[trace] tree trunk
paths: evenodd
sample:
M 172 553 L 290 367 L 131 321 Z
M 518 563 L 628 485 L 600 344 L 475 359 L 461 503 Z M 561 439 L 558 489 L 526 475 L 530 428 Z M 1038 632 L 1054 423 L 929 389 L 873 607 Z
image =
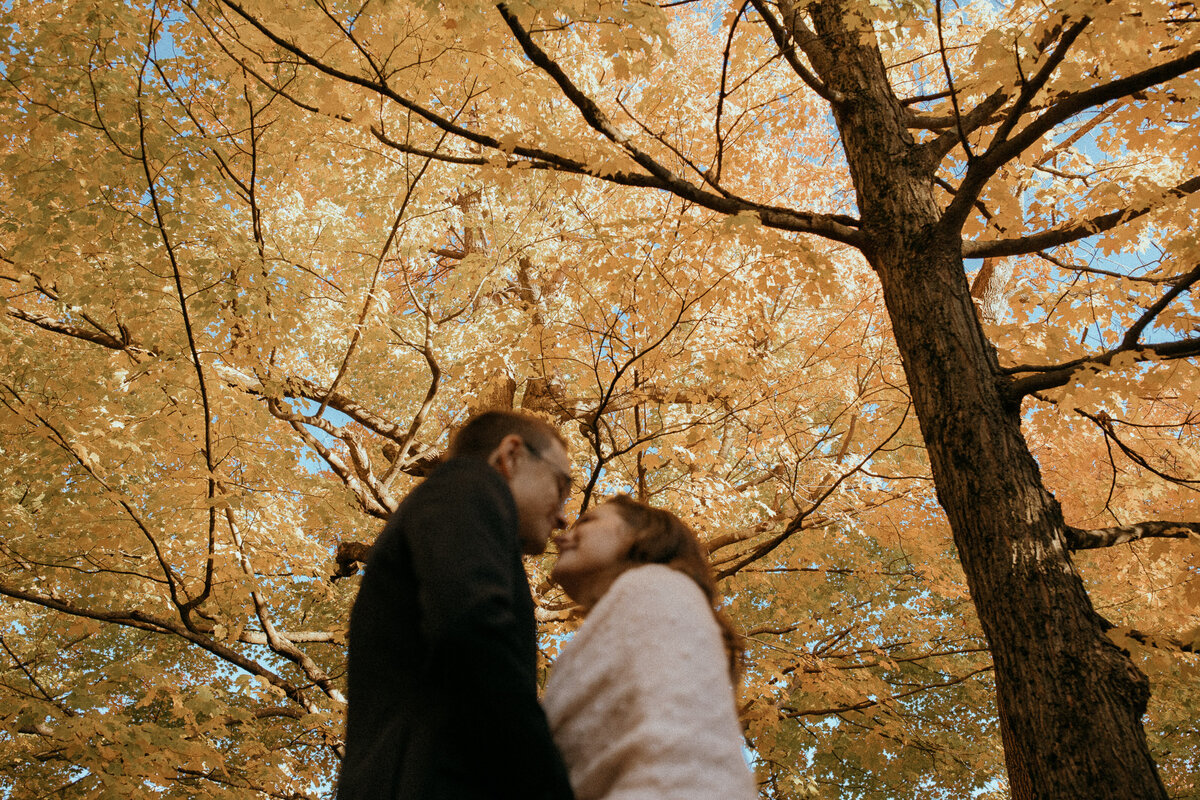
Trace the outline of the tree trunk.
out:
M 1066 550 L 1062 516 L 1056 501 L 1047 492 L 1019 429 L 1019 409 L 1003 407 L 995 360 L 978 326 L 955 240 L 917 241 L 873 258 L 883 283 L 886 301 L 931 462 L 939 500 L 947 514 L 975 605 L 993 654 L 1000 716 L 1007 729 L 1006 758 L 1011 776 L 1027 776 L 1032 797 L 1059 798 L 1108 797 L 1167 797 L 1150 756 L 1140 721 L 1149 696 L 1148 680 L 1119 648 L 1107 639 Z
M 1139 721 L 1149 698 L 1148 680 L 1106 636 L 1065 547 L 1063 521 L 1058 504 L 1046 490 L 1020 430 L 1020 409 L 1005 404 L 997 359 L 974 310 L 963 266 L 959 230 L 943 230 L 932 183 L 935 165 L 925 159 L 906 128 L 869 24 L 844 4 L 830 0 L 812 6 L 813 22 L 829 57 L 813 62 L 830 87 L 847 98 L 834 109 L 856 189 L 870 263 L 878 273 L 932 467 L 939 500 L 948 517 L 975 606 L 992 650 L 1006 757 L 1014 795 L 1042 798 L 1166 798 Z

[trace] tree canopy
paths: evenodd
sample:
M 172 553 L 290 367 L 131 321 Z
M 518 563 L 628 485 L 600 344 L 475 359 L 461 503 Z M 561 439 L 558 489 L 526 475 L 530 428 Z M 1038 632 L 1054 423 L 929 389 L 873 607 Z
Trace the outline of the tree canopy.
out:
M 470 412 L 519 407 L 554 421 L 572 446 L 581 509 L 619 490 L 677 512 L 701 533 L 749 657 L 739 703 L 764 798 L 1082 797 L 1102 785 L 1122 797 L 1200 797 L 1200 554 L 1199 317 L 1190 289 L 1199 280 L 1200 14 L 1192 3 L 860 0 L 550 4 L 307 0 L 22 0 L 0 6 L 0 289 L 0 518 L 0 795 L 9 796 L 317 797 L 328 793 L 341 751 L 346 626 L 359 564 L 390 510 L 428 470 Z M 529 564 L 548 667 L 578 615 L 546 576 L 553 554 Z

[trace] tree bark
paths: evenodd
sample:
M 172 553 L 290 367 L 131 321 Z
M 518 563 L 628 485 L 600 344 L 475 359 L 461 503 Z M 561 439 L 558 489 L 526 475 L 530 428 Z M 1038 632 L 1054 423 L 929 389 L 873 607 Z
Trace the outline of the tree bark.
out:
M 1008 298 L 1007 287 L 1014 270 L 1014 263 L 1012 259 L 1002 259 L 993 257 L 984 260 L 974 282 L 971 287 L 971 294 L 978 301 L 981 315 L 985 321 L 994 323 L 1003 320 L 1005 304 Z
M 998 361 L 975 312 L 963 266 L 960 231 L 945 229 L 934 191 L 934 168 L 906 130 L 902 108 L 892 91 L 871 26 L 845 2 L 827 0 L 811 7 L 814 27 L 831 57 L 818 67 L 826 86 L 846 99 L 833 107 L 856 189 L 867 244 L 866 255 L 879 277 L 930 460 L 940 503 L 947 514 L 979 618 L 992 649 L 1006 758 L 1014 796 L 1045 798 L 1166 798 L 1166 793 L 1149 752 L 1140 720 L 1149 697 L 1148 680 L 1109 638 L 1070 560 L 1060 507 L 1046 489 L 1020 429 L 1020 408 L 1005 401 Z

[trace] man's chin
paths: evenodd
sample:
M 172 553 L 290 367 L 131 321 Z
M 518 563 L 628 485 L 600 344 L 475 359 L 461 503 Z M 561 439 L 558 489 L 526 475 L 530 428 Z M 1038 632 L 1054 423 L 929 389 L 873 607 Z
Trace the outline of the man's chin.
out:
M 526 555 L 534 556 L 543 554 L 546 550 L 549 542 L 549 534 L 545 535 L 525 536 L 521 537 L 522 552 Z

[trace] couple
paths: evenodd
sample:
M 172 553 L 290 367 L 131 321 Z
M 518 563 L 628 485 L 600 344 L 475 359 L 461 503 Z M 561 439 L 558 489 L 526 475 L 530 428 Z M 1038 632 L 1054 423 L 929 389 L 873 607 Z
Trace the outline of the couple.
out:
M 749 800 L 756 792 L 745 761 L 730 679 L 736 648 L 729 627 L 714 609 L 714 584 L 701 546 L 692 532 L 673 515 L 621 496 L 590 510 L 557 538 L 560 554 L 552 576 L 589 614 L 553 667 L 542 707 L 537 698 L 536 619 L 520 555 L 542 553 L 554 529 L 566 527 L 561 511 L 571 489 L 570 462 L 561 436 L 543 421 L 515 412 L 488 412 L 470 420 L 452 441 L 448 459 L 404 500 L 374 544 L 351 616 L 349 639 L 349 694 L 345 754 L 338 786 L 337 800 L 570 800 Z

